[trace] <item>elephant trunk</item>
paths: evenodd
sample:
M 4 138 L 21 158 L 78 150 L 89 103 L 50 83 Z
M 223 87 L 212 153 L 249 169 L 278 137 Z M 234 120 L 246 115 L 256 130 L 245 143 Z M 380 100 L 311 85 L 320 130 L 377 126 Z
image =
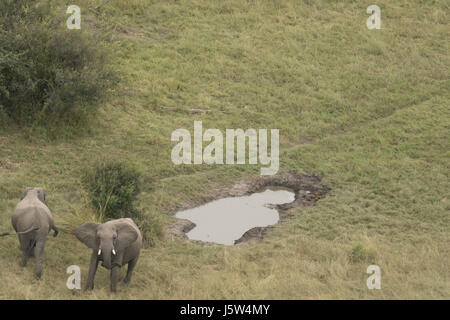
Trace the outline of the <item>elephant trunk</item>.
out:
M 109 245 L 101 245 L 100 247 L 101 253 L 99 250 L 99 256 L 101 256 L 103 263 L 102 261 L 102 266 L 103 266 L 108 269 L 111 269 L 112 263 L 112 253 L 114 249 L 113 246 L 108 244 Z

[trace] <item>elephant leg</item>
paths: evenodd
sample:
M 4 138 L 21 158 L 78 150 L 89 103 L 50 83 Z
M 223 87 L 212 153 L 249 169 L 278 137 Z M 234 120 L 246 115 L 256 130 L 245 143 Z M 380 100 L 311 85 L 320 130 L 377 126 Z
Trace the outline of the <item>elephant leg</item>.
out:
M 135 258 L 128 263 L 127 274 L 124 280 L 124 283 L 128 284 L 130 283 L 133 271 L 137 263 L 138 258 Z
M 91 259 L 88 275 L 87 281 L 86 285 L 85 290 L 93 290 L 94 288 L 94 280 L 95 276 L 98 266 L 98 257 L 96 252 L 93 252 Z
M 34 248 L 34 255 L 36 260 L 35 273 L 35 278 L 39 280 L 41 278 L 42 272 L 42 256 L 44 249 L 45 243 L 45 239 L 43 242 L 42 240 L 37 242 Z
M 35 252 L 36 242 L 35 240 L 31 240 L 29 243 L 29 246 L 27 250 L 28 254 L 28 257 L 35 257 Z
M 23 235 L 19 236 L 20 247 L 22 252 L 22 258 L 20 266 L 24 268 L 27 264 L 28 259 L 32 256 L 33 248 L 34 250 L 35 243 L 34 241 L 29 239 L 27 236 Z
M 22 253 L 22 258 L 20 266 L 23 268 L 26 267 L 29 256 L 29 254 L 27 250 L 23 250 Z
M 113 266 L 111 270 L 110 279 L 110 288 L 111 292 L 115 293 L 117 290 L 117 284 L 119 279 L 120 271 L 120 267 L 118 266 Z

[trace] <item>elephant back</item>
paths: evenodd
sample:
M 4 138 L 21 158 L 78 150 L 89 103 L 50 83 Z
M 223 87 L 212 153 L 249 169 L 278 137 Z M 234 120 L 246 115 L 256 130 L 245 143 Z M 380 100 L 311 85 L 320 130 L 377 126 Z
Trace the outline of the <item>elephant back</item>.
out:
M 21 232 L 25 233 L 33 230 L 37 230 L 42 228 L 49 229 L 53 224 L 53 217 L 50 211 L 47 206 L 38 200 L 36 201 L 25 201 L 23 200 L 17 205 L 12 217 L 12 224 L 16 232 L 20 233 Z

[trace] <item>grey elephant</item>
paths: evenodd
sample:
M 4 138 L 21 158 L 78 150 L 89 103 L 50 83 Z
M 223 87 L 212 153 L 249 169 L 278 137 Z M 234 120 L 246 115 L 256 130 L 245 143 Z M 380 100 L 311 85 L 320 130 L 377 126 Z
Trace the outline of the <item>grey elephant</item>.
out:
M 140 231 L 131 218 L 123 218 L 121 219 L 113 220 L 102 224 L 90 222 L 84 224 L 78 228 L 75 232 L 76 237 L 88 247 L 92 249 L 92 253 L 86 286 L 84 290 L 92 290 L 94 287 L 94 278 L 100 260 L 106 269 L 111 270 L 110 279 L 110 288 L 111 292 L 116 292 L 121 267 L 128 263 L 127 274 L 124 281 L 127 285 L 131 280 L 133 270 L 137 263 L 142 245 L 142 236 Z
M 35 278 L 40 280 L 42 272 L 42 256 L 47 238 L 48 233 L 53 229 L 55 238 L 58 234 L 58 230 L 54 223 L 53 217 L 49 209 L 46 204 L 46 194 L 43 188 L 27 188 L 23 193 L 20 201 L 17 205 L 12 216 L 12 225 L 18 236 L 22 253 L 21 267 L 25 267 L 29 258 L 34 256 L 36 261 L 35 270 Z

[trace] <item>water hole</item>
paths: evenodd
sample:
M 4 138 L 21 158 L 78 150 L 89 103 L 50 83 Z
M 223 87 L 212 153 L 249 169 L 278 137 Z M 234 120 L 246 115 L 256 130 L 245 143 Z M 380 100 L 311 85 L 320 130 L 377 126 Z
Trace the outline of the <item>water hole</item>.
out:
M 187 219 L 196 225 L 186 234 L 189 239 L 215 243 L 226 245 L 234 245 L 236 240 L 240 238 L 249 230 L 256 227 L 265 227 L 277 224 L 280 218 L 276 205 L 290 203 L 295 200 L 295 193 L 289 189 L 274 187 L 269 187 L 264 190 L 247 196 L 231 197 L 215 200 L 198 207 L 178 212 L 175 216 L 180 219 Z

